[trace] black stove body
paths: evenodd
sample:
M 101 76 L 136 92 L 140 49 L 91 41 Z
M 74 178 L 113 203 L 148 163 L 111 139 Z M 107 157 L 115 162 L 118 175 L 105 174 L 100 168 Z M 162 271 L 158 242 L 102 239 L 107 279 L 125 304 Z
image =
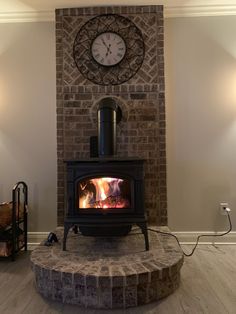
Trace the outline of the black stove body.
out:
M 144 197 L 144 160 L 136 158 L 127 158 L 103 157 L 101 158 L 94 158 L 65 161 L 67 170 L 67 211 L 64 223 L 64 233 L 63 250 L 66 250 L 66 241 L 68 232 L 71 227 L 78 226 L 82 234 L 86 236 L 123 236 L 128 234 L 134 224 L 140 227 L 144 236 L 146 251 L 149 247 L 147 228 L 147 221 L 145 216 Z
M 63 250 L 66 250 L 66 240 L 69 229 L 74 226 L 74 231 L 77 231 L 78 227 L 83 235 L 90 236 L 123 236 L 128 234 L 131 229 L 133 224 L 137 224 L 141 229 L 144 235 L 146 250 L 149 249 L 148 237 L 144 205 L 144 160 L 136 158 L 119 158 L 114 156 L 116 153 L 116 127 L 122 118 L 122 113 L 114 98 L 106 97 L 99 101 L 98 112 L 98 145 L 97 147 L 98 157 L 94 158 L 66 161 L 67 184 L 67 211 L 64 223 L 64 233 Z

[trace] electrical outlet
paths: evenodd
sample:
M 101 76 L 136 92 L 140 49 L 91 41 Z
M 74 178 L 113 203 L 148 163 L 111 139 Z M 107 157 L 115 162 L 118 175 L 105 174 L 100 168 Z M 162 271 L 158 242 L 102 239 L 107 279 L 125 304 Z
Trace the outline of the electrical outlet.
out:
M 221 202 L 220 205 L 220 211 L 221 215 L 227 215 L 227 210 L 225 209 L 229 207 L 227 206 L 229 206 L 227 202 Z

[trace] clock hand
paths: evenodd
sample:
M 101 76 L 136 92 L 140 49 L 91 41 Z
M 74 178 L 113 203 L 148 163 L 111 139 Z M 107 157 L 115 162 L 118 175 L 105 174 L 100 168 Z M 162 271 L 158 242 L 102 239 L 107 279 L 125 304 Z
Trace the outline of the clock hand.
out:
M 111 46 L 111 45 L 110 43 L 108 47 L 107 45 L 107 49 L 106 56 L 107 57 L 109 53 L 112 54 L 112 52 L 110 48 Z
M 105 47 L 108 48 L 108 47 L 103 38 L 101 40 Z
M 107 53 L 113 54 L 112 53 L 112 52 L 110 48 L 111 48 L 111 44 L 109 44 L 109 46 L 107 48 Z
M 106 53 L 106 57 L 109 55 L 107 54 L 112 54 L 112 52 L 108 50 Z

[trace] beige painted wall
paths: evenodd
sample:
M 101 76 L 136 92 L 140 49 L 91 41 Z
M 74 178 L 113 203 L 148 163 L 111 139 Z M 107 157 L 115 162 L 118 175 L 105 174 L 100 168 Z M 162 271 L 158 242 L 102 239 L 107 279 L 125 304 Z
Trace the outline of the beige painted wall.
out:
M 236 89 L 236 39 L 235 35 L 236 17 L 206 17 L 204 18 L 186 18 L 166 19 L 165 24 L 165 45 L 167 109 L 168 195 L 168 206 L 169 224 L 172 230 L 181 231 L 210 231 L 227 228 L 227 219 L 219 214 L 218 205 L 220 201 L 228 201 L 233 211 L 232 220 L 236 223 L 235 207 L 236 203 Z M 30 231 L 50 231 L 56 224 L 56 147 L 55 60 L 54 23 L 21 23 L 17 24 L 0 24 L 0 185 L 0 201 L 10 200 L 10 191 L 13 184 L 20 179 L 25 180 L 29 186 L 30 215 L 29 220 Z
M 16 24 L 0 24 L 0 142 L 0 201 L 11 200 L 11 188 L 16 181 L 25 180 L 29 187 L 29 230 L 34 231 L 48 231 L 55 227 L 56 223 L 56 111 L 55 68 L 55 52 L 54 23 L 20 23 Z
M 167 108 L 167 122 L 168 188 L 168 208 L 169 224 L 172 230 L 179 231 L 206 231 L 222 230 L 227 227 L 227 218 L 219 214 L 219 202 L 228 201 L 232 210 L 232 221 L 236 224 L 236 74 L 236 17 L 220 17 L 184 18 L 166 19 L 165 24 L 165 45 Z

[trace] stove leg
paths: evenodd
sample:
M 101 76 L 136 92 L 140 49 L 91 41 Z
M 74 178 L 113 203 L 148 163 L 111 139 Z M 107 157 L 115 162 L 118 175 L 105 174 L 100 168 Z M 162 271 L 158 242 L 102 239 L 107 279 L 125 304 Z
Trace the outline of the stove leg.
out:
M 68 223 L 64 223 L 64 231 L 63 246 L 63 251 L 66 251 L 66 242 L 68 233 L 71 226 L 70 222 L 68 225 Z
M 142 223 L 137 223 L 137 224 L 140 228 L 141 229 L 144 236 L 145 242 L 145 248 L 147 252 L 149 249 L 149 244 L 148 233 L 147 226 L 146 222 Z

